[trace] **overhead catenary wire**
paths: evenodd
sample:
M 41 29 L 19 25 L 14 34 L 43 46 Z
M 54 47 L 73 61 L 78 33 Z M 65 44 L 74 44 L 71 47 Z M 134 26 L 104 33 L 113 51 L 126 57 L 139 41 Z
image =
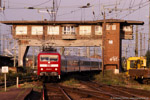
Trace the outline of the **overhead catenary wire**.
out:
M 71 14 L 77 12 L 77 11 L 81 11 L 81 9 L 73 10 L 69 12 L 68 13 L 60 14 L 59 15 L 56 13 L 56 15 L 58 15 L 60 17 L 60 16 L 64 16 L 65 15 Z M 46 8 L 38 7 L 38 5 L 40 6 L 45 3 L 51 1 L 51 0 L 46 1 L 37 5 L 34 5 L 37 6 L 37 8 L 34 9 L 46 9 L 47 10 L 47 9 L 52 9 L 52 7 L 46 7 Z M 77 8 L 80 5 L 70 6 L 70 5 L 69 6 L 61 6 L 59 5 L 59 8 Z M 101 5 L 105 3 L 100 3 L 100 5 L 99 4 L 94 4 L 92 5 L 93 8 L 98 6 L 99 7 Z M 11 8 L 11 7 L 5 9 L 25 9 L 25 7 L 24 8 L 20 8 L 18 7 L 18 8 Z M 118 1 L 119 3 L 118 4 L 120 4 L 120 2 L 122 2 L 122 0 L 120 0 Z M 94 11 L 95 16 L 98 16 L 96 15 L 97 12 Z M 142 1 L 140 5 L 142 5 L 143 4 Z M 93 0 L 90 2 L 93 3 Z M 116 13 L 114 13 L 116 16 L 117 12 Z M 133 5 L 133 1 L 132 1 L 132 5 Z M 118 11 L 118 13 L 121 13 Z M 134 6 L 136 6 L 135 4 Z M 91 15 L 93 15 L 93 13 Z M 120 14 L 118 14 L 119 16 Z M 61 0 L 60 1 L 61 2 Z M 138 6 L 140 6 L 138 5 Z M 116 5 L 116 4 L 115 5 Z M 133 6 L 132 6 L 133 7 Z M 106 15 L 107 16 L 107 15 Z M 111 16 L 111 15 L 110 16 Z M 98 17 L 97 18 L 98 18 Z
M 73 5 L 69 6 L 71 5 L 67 6 L 61 6 L 59 2 L 58 8 L 56 9 L 65 8 L 75 8 L 75 10 L 72 10 L 66 13 L 65 12 L 62 14 L 59 13 L 58 15 L 58 9 L 56 15 L 56 16 L 60 18 L 62 16 L 68 15 L 76 12 L 81 11 L 81 9 L 77 7 L 79 7 L 79 5 Z M 128 13 L 122 10 L 122 11 L 120 10 L 118 10 L 113 13 L 108 13 L 107 12 L 106 17 L 110 16 L 112 19 L 114 15 L 116 15 L 118 19 L 118 14 L 120 18 L 124 18 L 123 15 L 126 16 L 127 16 L 133 13 L 134 12 L 136 11 L 131 10 L 133 11 L 129 12 Z M 136 8 L 138 10 L 137 8 L 140 8 L 140 6 L 144 7 L 143 6 L 145 2 L 149 2 L 150 1 L 141 0 L 138 4 L 134 2 L 136 1 L 134 0 L 129 0 L 133 2 L 129 3 L 131 4 L 130 7 L 132 8 Z M 44 7 L 46 8 L 42 7 L 44 8 L 40 7 L 45 4 L 43 3 L 49 2 L 52 0 L 48 0 L 44 2 L 33 6 L 37 6 L 38 7 L 33 9 L 47 9 L 45 10 L 49 9 L 52 9 L 52 7 Z M 91 16 L 95 15 L 94 16 L 94 19 L 101 19 L 100 18 L 101 15 L 97 13 L 98 12 L 94 9 L 92 13 L 91 12 Z M 128 2 L 125 0 L 126 1 L 121 0 L 117 0 L 117 4 L 119 4 L 119 6 L 117 6 L 118 9 L 121 4 L 121 7 L 126 6 L 124 5 Z M 91 7 L 92 5 L 92 9 L 96 7 L 99 7 L 99 9 L 102 4 L 106 4 L 99 1 L 101 0 L 98 1 L 101 3 L 92 4 Z M 21 7 L 12 8 L 10 7 L 5 9 L 28 9 L 25 7 L 21 8 Z M 93 1 L 95 0 L 93 0 L 89 3 L 94 3 Z M 116 2 L 113 6 L 113 4 L 112 2 L 113 7 L 115 5 L 116 7 Z M 108 4 L 108 8 L 109 7 L 111 7 L 111 3 L 110 6 Z M 120 14 L 121 12 L 123 13 L 127 13 L 125 14 Z M 122 6 L 121 3 L 124 3 Z M 92 18 L 93 20 L 93 17 L 90 18 Z M 61 0 L 60 1 L 61 3 Z
M 132 7 L 134 5 L 135 1 L 136 0 L 134 0 L 132 4 Z
M 111 14 L 107 13 L 106 16 L 106 17 L 110 16 L 114 17 L 112 16 L 118 14 L 121 16 L 122 17 L 120 17 L 121 19 L 124 18 L 129 15 L 142 8 L 147 6 L 149 3 L 149 1 L 144 1 L 146 2 L 140 2 L 140 3 L 135 5 L 131 7 L 130 5 L 129 8 L 126 8 L 121 10 L 121 8 L 119 11 L 119 9 L 114 13 L 109 13 Z M 126 14 L 125 15 L 124 14 L 120 14 L 121 13 L 125 13 L 125 12 L 122 11 L 128 11 L 130 11 L 128 13 L 126 12 Z M 124 15 L 124 16 L 122 16 L 121 15 Z M 131 11 L 131 9 L 132 9 L 132 10 Z
M 36 5 L 33 5 L 33 7 L 35 7 L 43 5 L 53 0 L 48 0 L 44 2 Z
M 128 13 L 124 16 L 120 18 L 124 18 L 136 11 L 144 7 L 149 5 L 149 3 L 148 3 L 144 5 L 143 5 L 136 9 L 131 12 Z

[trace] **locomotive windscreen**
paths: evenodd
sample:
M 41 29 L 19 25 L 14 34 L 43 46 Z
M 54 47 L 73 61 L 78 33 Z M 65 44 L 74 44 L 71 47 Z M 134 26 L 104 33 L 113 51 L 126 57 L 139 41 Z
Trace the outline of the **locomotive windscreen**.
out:
M 40 61 L 44 62 L 51 61 L 58 61 L 58 55 L 40 55 Z

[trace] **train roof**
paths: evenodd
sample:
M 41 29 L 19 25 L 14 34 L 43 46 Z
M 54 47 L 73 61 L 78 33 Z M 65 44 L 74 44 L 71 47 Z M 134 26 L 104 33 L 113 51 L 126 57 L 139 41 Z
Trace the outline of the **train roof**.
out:
M 89 58 L 76 56 L 61 56 L 61 59 L 71 60 L 75 60 L 86 61 L 92 61 L 95 62 L 93 61 L 99 62 L 103 61 L 101 59 L 93 58 Z
M 93 61 L 98 62 L 102 62 L 102 60 L 101 59 L 93 58 L 89 58 L 77 56 L 65 56 L 61 55 L 61 59 L 66 60 L 64 59 L 69 60 L 74 60 L 87 61 L 92 61 L 95 62 Z M 52 54 L 50 53 L 55 54 L 53 53 L 60 55 L 58 52 L 54 51 L 42 51 L 44 52 L 40 52 L 39 55 L 42 54 Z

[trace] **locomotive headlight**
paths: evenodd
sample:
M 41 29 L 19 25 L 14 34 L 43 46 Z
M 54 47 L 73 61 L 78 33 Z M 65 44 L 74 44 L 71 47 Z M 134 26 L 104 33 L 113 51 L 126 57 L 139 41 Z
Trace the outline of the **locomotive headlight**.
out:
M 43 70 L 43 68 L 40 69 Z
M 55 72 L 56 71 L 59 69 L 55 68 Z

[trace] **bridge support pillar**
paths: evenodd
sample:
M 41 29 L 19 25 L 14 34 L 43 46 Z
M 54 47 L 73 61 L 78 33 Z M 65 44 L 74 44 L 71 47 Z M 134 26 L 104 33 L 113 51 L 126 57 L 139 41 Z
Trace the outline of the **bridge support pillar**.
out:
M 18 66 L 25 66 L 26 64 L 26 59 L 27 53 L 29 49 L 29 46 L 23 45 L 19 45 L 19 49 L 18 62 Z
M 64 55 L 65 48 L 63 47 L 61 47 L 60 54 L 63 55 Z
M 86 47 L 87 53 L 87 58 L 91 57 L 90 56 L 90 47 Z

